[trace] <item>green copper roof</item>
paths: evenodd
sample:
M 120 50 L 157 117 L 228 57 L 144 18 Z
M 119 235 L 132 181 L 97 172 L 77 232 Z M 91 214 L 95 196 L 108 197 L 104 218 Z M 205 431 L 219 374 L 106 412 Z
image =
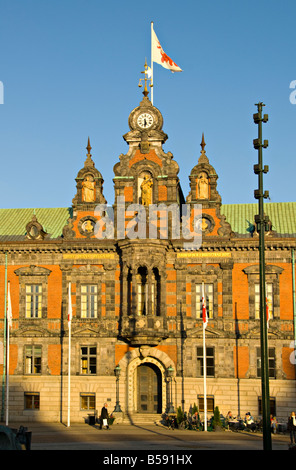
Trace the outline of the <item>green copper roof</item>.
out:
M 272 230 L 280 234 L 292 234 L 296 235 L 296 202 L 288 202 L 284 203 L 264 203 L 264 212 L 269 218 L 272 224 Z M 254 217 L 259 211 L 257 202 L 252 204 L 230 204 L 222 205 L 221 212 L 226 218 L 235 233 L 243 234 L 247 234 L 251 232 L 254 225 Z
M 25 208 L 23 209 L 0 209 L 0 240 L 19 240 L 23 239 L 26 233 L 26 226 L 32 219 L 34 214 L 37 218 L 38 222 L 42 225 L 45 232 L 50 234 L 51 238 L 61 237 L 63 228 L 67 224 L 67 220 L 72 216 L 72 208 L 43 208 L 29 209 Z
M 0 209 L 0 241 L 17 240 L 23 240 L 26 233 L 26 226 L 32 219 L 34 214 L 37 218 L 38 222 L 42 225 L 45 232 L 49 234 L 51 239 L 57 238 L 61 236 L 64 227 L 67 223 L 68 219 L 72 216 L 72 208 L 38 208 L 34 209 Z M 264 206 L 266 215 L 268 215 L 272 223 L 272 229 L 276 232 L 282 235 L 292 235 L 296 236 L 296 202 L 289 202 L 285 203 L 265 203 Z M 222 205 L 221 212 L 232 227 L 233 232 L 243 235 L 248 235 L 253 231 L 254 225 L 254 217 L 258 212 L 258 203 L 252 204 L 230 204 Z

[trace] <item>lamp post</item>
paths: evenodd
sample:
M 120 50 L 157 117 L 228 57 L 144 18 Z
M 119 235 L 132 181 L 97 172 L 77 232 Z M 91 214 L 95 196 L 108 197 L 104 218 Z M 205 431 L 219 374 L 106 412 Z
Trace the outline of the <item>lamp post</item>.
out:
M 114 409 L 114 412 L 122 412 L 119 401 L 119 380 L 121 372 L 121 369 L 119 365 L 118 364 L 114 370 L 114 373 L 116 377 L 116 405 Z
M 172 366 L 170 366 L 167 370 L 167 374 L 169 379 L 170 385 L 170 398 L 168 410 L 168 413 L 174 413 L 173 400 L 172 386 L 174 370 Z
M 262 144 L 262 122 L 266 123 L 269 119 L 267 114 L 262 115 L 263 102 L 256 104 L 258 111 L 253 117 L 255 124 L 258 124 L 258 138 L 253 141 L 254 148 L 258 150 L 258 164 L 254 165 L 254 173 L 258 175 L 259 189 L 254 191 L 254 197 L 259 201 L 259 215 L 255 215 L 255 220 L 259 234 L 259 254 L 260 276 L 260 329 L 261 351 L 261 371 L 262 393 L 262 407 L 263 429 L 263 444 L 264 450 L 271 450 L 272 446 L 271 441 L 270 412 L 269 381 L 268 361 L 267 328 L 266 305 L 265 267 L 265 257 L 264 236 L 265 230 L 268 230 L 269 218 L 264 215 L 264 208 L 263 199 L 269 197 L 268 191 L 263 192 L 263 174 L 268 172 L 268 166 L 263 167 L 262 148 L 267 148 L 268 144 L 266 139 Z

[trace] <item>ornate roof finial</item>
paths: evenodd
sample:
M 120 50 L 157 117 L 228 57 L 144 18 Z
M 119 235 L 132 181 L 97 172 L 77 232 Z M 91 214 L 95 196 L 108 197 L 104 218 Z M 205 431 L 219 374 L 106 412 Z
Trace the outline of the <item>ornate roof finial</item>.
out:
M 146 98 L 148 96 L 149 92 L 147 88 L 147 81 L 150 80 L 150 87 L 152 87 L 153 86 L 152 81 L 151 68 L 147 66 L 147 59 L 145 59 L 145 70 L 141 72 L 141 73 L 145 74 L 144 79 L 141 79 L 139 81 L 139 85 L 137 86 L 141 87 L 143 86 L 141 82 L 144 80 L 145 83 L 144 88 L 143 94 Z
M 202 150 L 203 152 L 206 145 L 204 138 L 204 133 L 202 133 L 202 140 L 200 145 L 201 145 Z
M 204 133 L 202 133 L 202 140 L 200 145 L 202 150 L 201 149 L 201 154 L 198 161 L 200 163 L 205 163 L 203 162 L 209 163 L 209 161 L 206 155 L 205 147 L 206 145 L 204 137 Z
M 88 136 L 88 144 L 86 148 L 88 151 L 87 156 L 90 155 L 91 156 L 90 152 L 92 148 L 90 145 L 90 140 Z
M 88 143 L 86 148 L 88 152 L 87 155 L 87 157 L 84 164 L 85 167 L 94 167 L 94 163 L 91 157 L 92 156 L 90 152 L 92 148 L 90 144 L 90 140 L 88 136 Z

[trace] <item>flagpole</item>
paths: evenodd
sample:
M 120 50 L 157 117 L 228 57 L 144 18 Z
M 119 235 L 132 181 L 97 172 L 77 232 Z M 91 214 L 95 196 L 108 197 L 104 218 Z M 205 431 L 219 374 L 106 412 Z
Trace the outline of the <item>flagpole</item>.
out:
M 4 421 L 5 407 L 5 394 L 6 372 L 6 328 L 7 306 L 7 251 L 5 254 L 5 287 L 4 308 L 4 325 L 3 346 L 3 365 L 2 386 L 2 400 L 1 417 L 1 421 Z
M 67 425 L 69 428 L 70 424 L 70 411 L 71 383 L 71 321 L 72 317 L 71 306 L 71 282 L 69 282 L 68 291 L 68 332 L 69 336 L 68 353 L 68 416 Z
M 9 418 L 9 368 L 10 358 L 9 354 L 10 344 L 10 321 L 11 321 L 9 317 L 11 313 L 10 311 L 7 311 L 10 307 L 11 306 L 10 301 L 10 283 L 8 280 L 8 293 L 7 297 L 6 309 L 7 313 L 6 317 L 7 331 L 7 345 L 6 362 L 7 366 L 6 379 L 6 426 L 8 426 Z
M 206 323 L 203 318 L 203 371 L 204 381 L 203 379 L 204 385 L 204 431 L 207 431 L 207 397 L 206 376 L 206 356 L 205 335 Z M 202 287 L 203 305 L 203 309 L 204 307 L 205 300 L 204 291 L 204 283 L 202 283 Z
M 153 87 L 154 83 L 153 70 L 153 22 L 151 22 L 151 77 L 152 79 L 150 83 L 152 84 L 151 89 L 151 102 L 153 106 Z

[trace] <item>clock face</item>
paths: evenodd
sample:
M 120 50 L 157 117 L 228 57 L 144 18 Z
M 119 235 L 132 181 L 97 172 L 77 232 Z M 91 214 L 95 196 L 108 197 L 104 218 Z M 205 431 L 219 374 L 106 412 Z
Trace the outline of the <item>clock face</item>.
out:
M 151 114 L 147 113 L 143 113 L 138 116 L 137 122 L 140 127 L 144 129 L 151 127 L 153 123 L 153 118 Z

